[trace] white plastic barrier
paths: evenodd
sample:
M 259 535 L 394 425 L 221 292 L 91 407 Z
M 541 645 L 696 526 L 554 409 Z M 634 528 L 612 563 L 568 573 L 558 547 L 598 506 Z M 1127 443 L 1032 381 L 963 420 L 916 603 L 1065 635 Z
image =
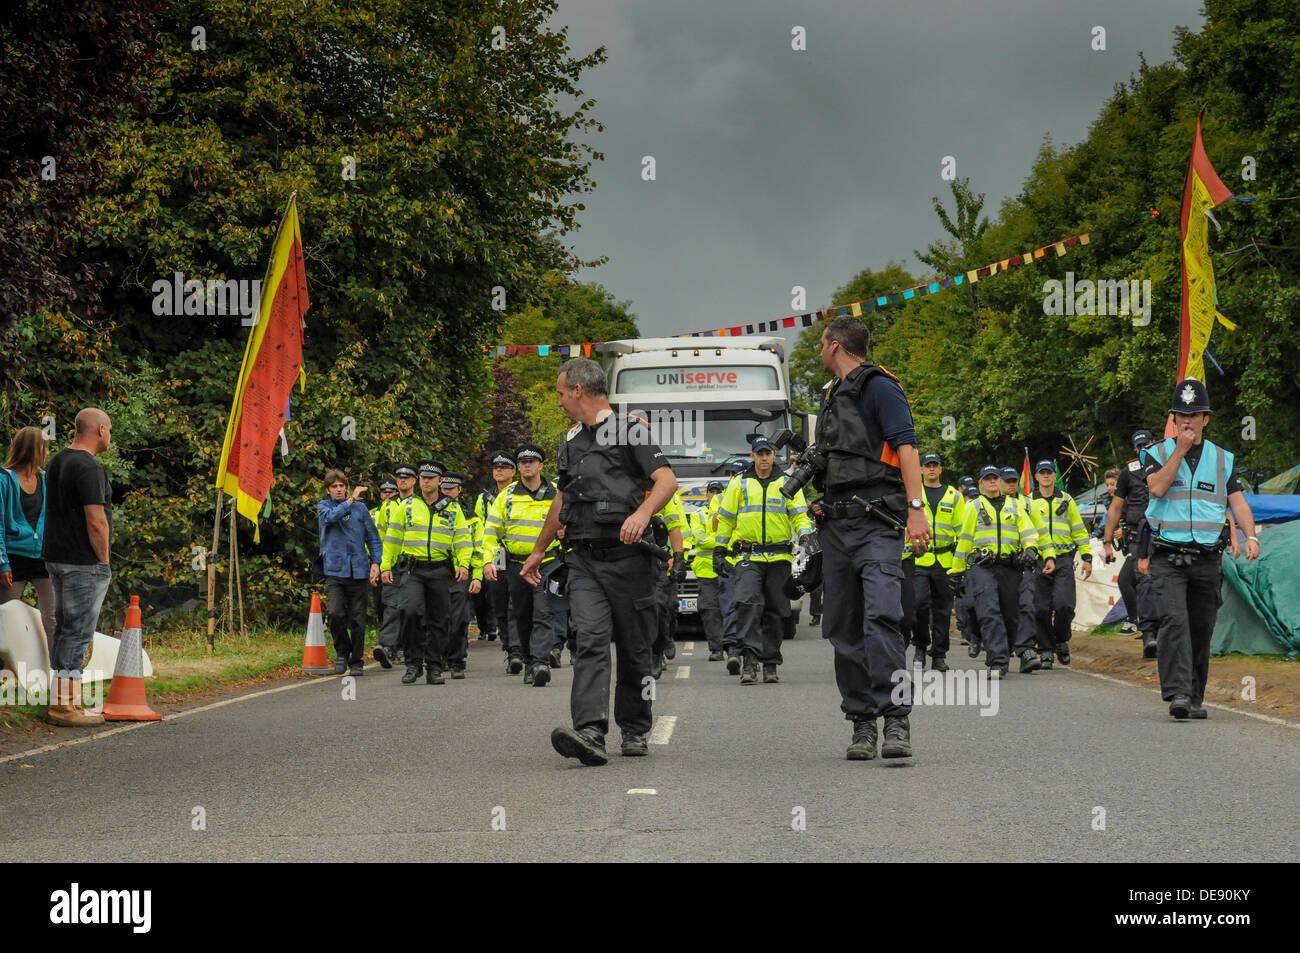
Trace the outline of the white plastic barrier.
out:
M 48 684 L 50 661 L 40 614 L 36 609 L 16 599 L 0 605 L 0 665 L 16 674 L 23 671 L 24 688 L 31 688 L 33 673 L 39 672 L 40 685 Z M 95 631 L 90 658 L 84 666 L 83 681 L 89 682 L 110 680 L 114 672 L 120 639 Z M 146 678 L 154 673 L 148 654 L 143 655 L 143 674 Z
M 1116 548 L 1114 562 L 1107 564 L 1104 559 L 1102 541 L 1090 538 L 1089 543 L 1093 553 L 1093 575 L 1085 581 L 1082 571 L 1083 561 L 1076 552 L 1074 570 L 1076 582 L 1076 610 L 1072 625 L 1073 630 L 1090 630 L 1100 624 L 1116 603 L 1122 599 L 1116 579 L 1126 560 L 1125 555 Z

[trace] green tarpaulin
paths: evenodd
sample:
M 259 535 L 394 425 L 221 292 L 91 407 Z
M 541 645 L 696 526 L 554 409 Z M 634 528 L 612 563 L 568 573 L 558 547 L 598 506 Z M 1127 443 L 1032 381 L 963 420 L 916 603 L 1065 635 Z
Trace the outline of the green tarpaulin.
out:
M 1222 606 L 1219 611 L 1211 644 L 1211 652 L 1218 656 L 1232 651 L 1247 654 L 1284 654 L 1293 659 L 1300 658 L 1300 575 L 1296 568 L 1300 563 L 1300 519 L 1260 528 L 1261 557 L 1253 562 L 1247 562 L 1244 555 L 1234 560 L 1229 552 L 1223 558 Z

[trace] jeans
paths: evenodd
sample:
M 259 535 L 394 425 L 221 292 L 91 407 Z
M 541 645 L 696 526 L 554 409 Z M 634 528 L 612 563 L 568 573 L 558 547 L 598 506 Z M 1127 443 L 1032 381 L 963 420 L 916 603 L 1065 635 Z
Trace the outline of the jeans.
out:
M 111 569 L 108 563 L 83 565 L 47 562 L 55 598 L 55 628 L 50 666 L 57 677 L 79 680 L 82 674 L 81 666 L 88 646 L 91 642 L 111 579 Z

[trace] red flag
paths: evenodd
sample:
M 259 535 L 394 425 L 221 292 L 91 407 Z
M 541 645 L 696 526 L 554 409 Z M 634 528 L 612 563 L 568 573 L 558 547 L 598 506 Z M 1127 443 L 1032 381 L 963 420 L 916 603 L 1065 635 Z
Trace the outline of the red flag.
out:
M 216 486 L 234 499 L 239 512 L 255 524 L 255 540 L 259 540 L 258 519 L 271 487 L 273 452 L 286 417 L 288 399 L 294 382 L 306 382 L 302 366 L 303 316 L 310 306 L 294 192 L 290 198 L 275 238 L 271 260 L 262 289 L 258 321 L 249 334 L 217 474 Z
M 1019 486 L 1020 494 L 1027 496 L 1032 495 L 1033 483 L 1033 478 L 1030 467 L 1031 466 L 1027 450 L 1025 447 L 1025 452 Z

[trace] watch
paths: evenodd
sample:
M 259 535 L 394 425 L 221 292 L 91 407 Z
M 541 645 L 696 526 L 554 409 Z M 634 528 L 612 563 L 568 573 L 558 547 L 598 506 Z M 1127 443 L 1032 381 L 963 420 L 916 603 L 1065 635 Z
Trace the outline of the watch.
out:
M 923 501 L 919 498 L 912 498 L 908 504 L 911 509 L 923 509 L 924 507 Z

